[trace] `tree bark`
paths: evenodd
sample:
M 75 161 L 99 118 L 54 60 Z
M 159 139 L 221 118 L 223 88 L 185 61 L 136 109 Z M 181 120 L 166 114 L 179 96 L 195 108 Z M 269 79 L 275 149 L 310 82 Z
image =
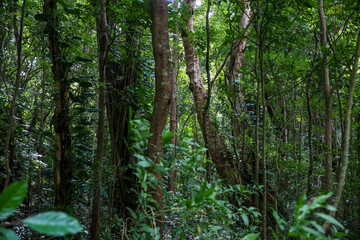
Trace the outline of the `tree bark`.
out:
M 339 174 L 338 178 L 339 180 L 337 187 L 336 187 L 333 205 L 336 209 L 338 207 L 340 202 L 342 193 L 345 183 L 346 174 L 348 162 L 349 150 L 350 131 L 351 125 L 351 119 L 353 99 L 357 76 L 358 74 L 358 66 L 360 51 L 360 30 L 357 37 L 357 42 L 356 47 L 354 63 L 350 80 L 348 95 L 346 112 L 345 116 L 344 133 L 342 136 L 342 141 L 343 145 L 341 147 L 341 160 Z M 323 225 L 324 231 L 327 231 L 331 225 L 328 221 Z M 330 213 L 331 216 L 335 216 L 335 210 Z
M 151 0 L 152 14 L 152 40 L 153 52 L 155 60 L 155 94 L 154 105 L 150 128 L 152 135 L 149 139 L 147 156 L 154 161 L 155 164 L 159 164 L 161 160 L 161 155 L 163 143 L 162 140 L 162 133 L 166 123 L 170 107 L 173 84 L 172 75 L 171 56 L 170 52 L 169 39 L 168 12 L 168 4 L 166 0 Z M 154 168 L 148 169 L 154 174 L 158 182 L 155 189 L 151 189 L 153 198 L 157 204 L 157 209 L 160 210 L 163 208 L 162 178 L 162 174 Z M 160 227 L 160 233 L 162 236 L 163 230 L 163 224 L 162 217 L 157 217 L 156 221 L 157 227 Z
M 11 170 L 10 162 L 12 162 L 10 159 L 9 153 L 12 143 L 14 132 L 14 127 L 15 123 L 14 120 L 16 108 L 16 102 L 20 84 L 21 76 L 22 58 L 21 60 L 22 50 L 23 26 L 25 10 L 26 0 L 24 0 L 23 3 L 21 13 L 20 26 L 19 30 L 17 27 L 17 16 L 16 18 L 17 3 L 18 2 L 14 1 L 15 9 L 13 20 L 13 25 L 16 44 L 17 62 L 16 78 L 15 81 L 14 92 L 11 101 L 9 117 L 9 122 L 8 127 L 5 144 L 5 157 L 6 177 L 4 185 L 4 190 L 8 187 L 12 173 Z
M 171 170 L 170 175 L 168 182 L 168 190 L 174 192 L 176 191 L 177 172 L 174 165 L 176 156 L 177 135 L 178 123 L 178 107 L 177 84 L 177 75 L 179 62 L 178 58 L 179 52 L 177 48 L 179 43 L 178 31 L 177 28 L 178 27 L 176 24 L 176 28 L 173 33 L 173 50 L 172 55 L 173 69 L 172 73 L 173 83 L 173 87 L 171 99 L 170 122 L 170 129 L 174 134 L 171 141 L 172 145 L 174 146 L 172 154 Z M 174 0 L 173 3 L 175 9 L 177 9 L 178 1 Z
M 309 164 L 308 175 L 307 192 L 307 196 L 310 196 L 312 191 L 313 177 L 313 170 L 314 162 L 313 153 L 312 134 L 312 127 L 313 115 L 311 105 L 311 83 L 312 79 L 310 76 L 306 92 L 307 101 L 308 121 L 308 137 L 309 157 Z
M 137 209 L 137 202 L 132 200 L 136 198 L 136 194 L 130 189 L 138 189 L 137 179 L 133 172 L 133 168 L 130 165 L 134 162 L 127 144 L 131 144 L 129 133 L 128 125 L 130 118 L 129 112 L 130 106 L 136 113 L 136 107 L 131 99 L 134 97 L 130 89 L 137 79 L 138 66 L 136 60 L 138 50 L 138 34 L 136 30 L 136 25 L 130 21 L 126 21 L 124 29 L 125 43 L 120 45 L 120 49 L 124 52 L 123 56 L 119 62 L 110 56 L 115 56 L 114 52 L 119 50 L 110 48 L 108 50 L 109 54 L 106 60 L 107 100 L 106 109 L 111 142 L 111 159 L 113 167 L 112 179 L 109 185 L 109 201 L 108 210 L 110 222 L 109 225 L 112 226 L 112 222 L 113 212 L 117 212 L 119 217 L 125 219 L 132 216 L 126 208 Z M 108 23 L 110 32 L 116 26 L 110 26 L 114 23 L 110 18 Z M 107 8 L 107 13 L 108 17 L 112 15 L 111 9 Z
M 53 123 L 56 136 L 55 139 L 55 161 L 54 176 L 55 184 L 54 188 L 55 200 L 55 206 L 59 209 L 64 209 L 70 204 L 72 171 L 72 167 L 70 155 L 71 149 L 71 144 L 69 118 L 69 94 L 68 85 L 66 81 L 68 70 L 68 66 L 59 44 L 61 37 L 58 29 L 59 25 L 57 17 L 57 5 L 56 1 L 50 0 L 44 0 L 44 14 L 52 17 L 47 23 L 49 45 L 49 49 L 52 57 L 52 71 L 56 88 L 55 103 L 55 110 L 53 118 Z
M 324 0 L 318 0 L 318 12 L 320 21 L 321 37 L 321 43 L 323 50 L 323 78 L 325 101 L 325 146 L 326 150 L 325 161 L 325 190 L 331 191 L 332 187 L 332 95 L 329 78 L 328 62 L 329 60 L 328 54 L 326 53 L 327 47 L 327 33 L 326 18 L 324 10 Z
M 99 13 L 96 17 L 97 33 L 97 37 L 99 52 L 99 82 L 100 86 L 99 93 L 99 107 L 100 111 L 99 116 L 97 134 L 97 148 L 96 157 L 95 164 L 96 162 L 95 177 L 95 185 L 91 216 L 90 237 L 91 240 L 97 240 L 99 235 L 101 216 L 101 199 L 102 177 L 102 172 L 104 152 L 105 123 L 105 109 L 106 89 L 105 85 L 106 81 L 106 70 L 105 66 L 106 62 L 107 46 L 107 28 L 106 1 L 104 0 L 100 0 L 98 4 L 99 4 Z
M 259 51 L 260 71 L 261 92 L 262 98 L 262 110 L 263 114 L 262 119 L 262 154 L 263 182 L 264 189 L 263 192 L 263 209 L 262 213 L 263 229 L 262 228 L 263 235 L 263 239 L 266 240 L 267 238 L 267 176 L 266 169 L 267 171 L 266 160 L 266 112 L 265 91 L 265 79 L 264 64 L 264 60 L 263 37 L 260 37 Z
M 208 145 L 210 156 L 215 165 L 217 172 L 222 179 L 229 184 L 234 185 L 238 183 L 238 176 L 234 168 L 231 153 L 227 150 L 225 145 L 218 132 L 210 114 L 206 114 L 205 121 L 203 115 L 205 106 L 208 96 L 202 80 L 199 64 L 199 59 L 196 52 L 197 51 L 188 37 L 190 32 L 194 32 L 193 23 L 193 16 L 195 5 L 195 1 L 189 0 L 185 0 L 183 3 L 188 4 L 188 14 L 191 16 L 188 18 L 182 17 L 186 25 L 186 29 L 183 29 L 181 33 L 185 52 L 186 72 L 190 80 L 190 90 L 192 91 L 198 122 L 203 133 L 206 131 L 206 141 Z
M 241 114 L 246 111 L 246 104 L 244 98 L 245 94 L 241 82 L 242 77 L 240 72 L 243 64 L 244 58 L 244 52 L 246 45 L 247 41 L 246 37 L 247 31 L 244 38 L 235 40 L 233 44 L 233 50 L 230 57 L 228 65 L 228 70 L 227 79 L 231 96 L 230 101 L 232 108 L 233 112 L 234 132 L 234 137 L 237 138 L 242 134 L 244 134 L 247 127 L 247 124 L 240 120 Z M 245 0 L 243 0 L 244 9 L 242 10 L 241 19 L 239 26 L 240 29 L 245 29 L 249 26 L 251 12 L 250 7 L 250 3 Z

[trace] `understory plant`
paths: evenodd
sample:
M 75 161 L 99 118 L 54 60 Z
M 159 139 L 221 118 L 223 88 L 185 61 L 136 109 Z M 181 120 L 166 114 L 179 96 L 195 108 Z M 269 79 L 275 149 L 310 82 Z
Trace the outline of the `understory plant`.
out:
M 7 187 L 0 195 L 0 222 L 0 240 L 15 240 L 19 239 L 19 238 L 14 231 L 8 228 L 19 224 L 25 224 L 31 229 L 43 234 L 54 236 L 65 236 L 69 234 L 75 234 L 83 230 L 83 228 L 80 224 L 78 220 L 74 218 L 63 212 L 51 211 L 42 213 L 26 218 L 22 220 L 16 220 L 12 222 L 4 222 L 20 205 L 24 199 L 26 195 L 27 189 L 27 185 L 25 181 L 21 181 L 19 182 L 15 182 Z
M 281 218 L 274 210 L 273 215 L 277 222 L 279 229 L 278 235 L 274 230 L 273 233 L 275 239 L 285 239 L 292 238 L 301 240 L 316 239 L 324 240 L 327 239 L 340 239 L 345 236 L 347 231 L 341 223 L 333 217 L 323 212 L 323 210 L 336 211 L 336 209 L 330 205 L 326 203 L 327 199 L 331 197 L 333 193 L 323 194 L 317 197 L 307 201 L 306 192 L 304 191 L 295 205 L 294 218 L 292 223 L 288 223 L 285 219 Z M 333 237 L 326 235 L 322 226 L 321 227 L 321 222 L 325 222 L 323 221 L 327 221 L 333 224 L 332 233 Z M 345 232 L 337 231 L 339 229 Z

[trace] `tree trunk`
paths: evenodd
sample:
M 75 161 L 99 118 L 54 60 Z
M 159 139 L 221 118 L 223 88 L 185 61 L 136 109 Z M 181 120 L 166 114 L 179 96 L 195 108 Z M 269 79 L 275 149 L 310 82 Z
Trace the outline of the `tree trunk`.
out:
M 247 124 L 240 120 L 241 114 L 246 111 L 246 104 L 244 98 L 245 94 L 241 82 L 242 77 L 240 73 L 243 64 L 244 58 L 244 51 L 246 46 L 247 38 L 235 40 L 233 44 L 233 50 L 230 57 L 228 65 L 227 76 L 227 80 L 229 85 L 230 95 L 231 95 L 230 100 L 233 112 L 234 132 L 234 137 L 237 138 L 241 135 L 245 133 L 245 129 L 247 128 Z M 239 24 L 239 29 L 245 29 L 249 26 L 251 12 L 250 11 L 250 3 L 245 0 L 243 0 L 244 8 L 241 15 L 241 20 Z
M 37 149 L 38 156 L 38 160 L 41 161 L 43 157 L 44 148 L 43 147 L 43 136 L 45 117 L 44 106 L 45 98 L 46 92 L 45 94 L 46 78 L 46 62 L 45 49 L 46 45 L 45 40 L 45 36 L 43 36 L 42 57 L 42 81 L 41 85 L 42 89 L 41 101 L 40 120 L 40 129 L 41 133 L 39 137 Z M 37 169 L 37 209 L 39 212 L 40 208 L 40 203 L 42 191 L 42 183 L 41 168 L 41 164 L 38 164 Z
M 133 103 L 130 99 L 134 97 L 129 90 L 135 82 L 137 78 L 138 67 L 136 63 L 137 47 L 138 49 L 136 26 L 130 22 L 128 22 L 124 31 L 125 43 L 120 47 L 125 49 L 120 63 L 110 57 L 113 53 L 111 48 L 108 49 L 109 55 L 106 60 L 107 97 L 107 101 L 106 108 L 111 140 L 111 159 L 113 167 L 113 174 L 112 179 L 109 185 L 109 204 L 108 209 L 109 213 L 110 227 L 114 210 L 118 213 L 121 218 L 126 219 L 132 216 L 126 208 L 130 208 L 134 210 L 137 208 L 137 202 L 132 200 L 136 198 L 136 194 L 131 189 L 137 189 L 137 181 L 131 166 L 133 159 L 126 143 L 130 143 L 128 124 L 130 118 L 129 113 L 129 109 L 132 105 L 133 112 L 136 111 Z M 107 9 L 108 12 L 112 10 Z
M 341 147 L 341 160 L 339 173 L 338 177 L 339 181 L 335 191 L 335 195 L 333 205 L 336 209 L 338 207 L 340 202 L 343 188 L 345 184 L 346 173 L 347 169 L 349 152 L 349 145 L 351 122 L 351 117 L 353 101 L 353 97 L 356 84 L 355 80 L 356 81 L 358 73 L 358 66 L 360 51 L 360 31 L 357 37 L 357 41 L 355 55 L 354 63 L 350 80 L 349 89 L 346 112 L 344 122 L 345 120 L 344 129 L 344 133 L 342 136 L 342 141 L 343 145 Z M 332 224 L 328 221 L 323 225 L 324 231 L 327 231 Z M 335 216 L 335 211 L 331 211 L 331 216 Z
M 261 36 L 259 42 L 259 46 L 260 80 L 261 84 L 262 106 L 262 110 L 263 114 L 262 118 L 262 152 L 263 184 L 264 188 L 263 193 L 263 209 L 262 213 L 263 229 L 263 239 L 266 240 L 267 238 L 267 176 L 266 169 L 267 171 L 266 160 L 266 112 L 265 91 L 265 82 L 264 61 L 263 36 Z
M 326 150 L 325 161 L 325 190 L 331 191 L 332 187 L 332 95 L 329 78 L 329 72 L 327 64 L 328 64 L 329 58 L 326 52 L 327 46 L 327 35 L 326 18 L 324 10 L 324 0 L 318 0 L 318 11 L 320 20 L 321 34 L 321 44 L 324 49 L 323 54 L 323 81 L 324 85 L 325 105 L 325 146 Z
M 11 170 L 11 166 L 10 162 L 11 162 L 9 154 L 12 143 L 14 132 L 14 124 L 15 126 L 14 120 L 16 108 L 16 102 L 20 85 L 22 60 L 21 58 L 22 52 L 23 25 L 25 10 L 26 0 L 24 0 L 23 3 L 21 12 L 20 27 L 18 30 L 17 25 L 17 18 L 16 16 L 17 4 L 16 0 L 14 3 L 15 7 L 14 8 L 15 10 L 13 18 L 13 25 L 16 44 L 17 58 L 17 66 L 15 83 L 14 92 L 12 96 L 10 108 L 8 129 L 6 137 L 5 148 L 5 156 L 6 178 L 4 188 L 5 189 L 8 187 L 12 173 Z
M 208 96 L 202 80 L 199 64 L 199 59 L 196 53 L 196 48 L 191 43 L 188 32 L 194 32 L 193 23 L 193 16 L 195 5 L 195 1 L 189 0 L 185 0 L 183 3 L 188 4 L 188 10 L 189 18 L 182 18 L 186 24 L 186 29 L 183 29 L 181 35 L 182 35 L 185 53 L 186 68 L 186 72 L 190 80 L 190 90 L 192 91 L 198 122 L 203 133 L 206 131 L 206 135 L 210 156 L 215 165 L 217 172 L 222 179 L 229 184 L 234 185 L 238 183 L 238 177 L 235 169 L 234 168 L 231 153 L 227 150 L 225 145 L 218 132 L 210 114 L 206 114 L 205 121 L 204 120 L 203 113 Z
M 102 171 L 104 152 L 105 123 L 105 109 L 106 89 L 105 85 L 106 81 L 106 70 L 105 66 L 106 62 L 107 44 L 107 27 L 106 6 L 105 8 L 106 0 L 102 0 L 98 2 L 100 10 L 99 13 L 96 17 L 97 33 L 97 37 L 99 52 L 99 82 L 100 86 L 99 93 L 99 109 L 100 109 L 97 133 L 97 139 L 96 166 L 94 175 L 95 177 L 95 183 L 94 195 L 92 205 L 91 221 L 90 232 L 90 239 L 93 240 L 99 239 L 98 238 L 100 228 L 101 212 L 101 199 L 102 177 Z
M 178 107 L 177 84 L 177 77 L 179 61 L 178 58 L 179 52 L 177 49 L 179 42 L 178 31 L 176 28 L 173 33 L 173 51 L 172 55 L 173 67 L 172 76 L 173 80 L 173 87 L 171 99 L 170 123 L 170 129 L 174 134 L 171 141 L 172 145 L 174 146 L 172 154 L 171 170 L 170 175 L 168 182 L 168 190 L 174 192 L 176 191 L 176 185 L 177 173 L 175 167 L 176 148 L 177 142 L 178 115 Z M 177 9 L 178 1 L 174 0 L 173 3 L 175 9 Z
M 52 57 L 52 71 L 56 88 L 55 103 L 55 110 L 53 118 L 53 123 L 56 136 L 55 141 L 55 167 L 54 172 L 55 184 L 54 188 L 55 200 L 55 206 L 59 209 L 64 209 L 70 204 L 71 192 L 72 167 L 70 154 L 71 150 L 71 144 L 69 120 L 69 94 L 68 85 L 66 81 L 68 70 L 68 66 L 60 48 L 59 44 L 61 37 L 58 29 L 59 25 L 58 20 L 56 15 L 57 5 L 56 1 L 52 0 L 44 0 L 44 14 L 51 16 L 51 18 L 47 23 L 49 45 L 49 49 Z
M 312 123 L 313 115 L 311 105 L 311 85 L 312 77 L 310 77 L 309 80 L 306 92 L 307 101 L 308 121 L 308 137 L 309 157 L 309 164 L 308 175 L 307 192 L 307 196 L 310 196 L 312 191 L 313 179 L 313 169 L 314 163 L 313 154 L 312 135 Z
M 254 170 L 254 155 L 245 141 L 246 130 L 250 128 L 248 122 L 244 121 L 242 115 L 248 111 L 246 106 L 245 97 L 245 93 L 241 82 L 242 76 L 241 72 L 244 60 L 244 53 L 247 41 L 246 37 L 247 33 L 246 31 L 243 39 L 236 39 L 232 45 L 232 50 L 228 64 L 228 67 L 226 76 L 229 87 L 229 100 L 232 110 L 231 122 L 233 126 L 233 135 L 234 139 L 243 139 L 241 140 L 234 140 L 234 148 L 237 157 L 238 155 L 238 149 L 241 149 L 241 155 L 240 159 L 236 159 L 236 163 L 241 162 L 241 166 L 236 168 L 239 170 L 242 180 L 246 182 L 251 182 L 253 178 L 248 173 Z M 242 1 L 241 15 L 241 19 L 239 23 L 239 27 L 240 31 L 247 28 L 250 22 L 251 11 L 249 2 L 245 0 Z M 246 169 L 241 169 L 243 165 Z M 249 152 L 252 154 L 245 154 Z
M 149 139 L 147 156 L 157 164 L 159 164 L 161 160 L 161 155 L 163 143 L 162 140 L 162 133 L 166 123 L 170 107 L 173 84 L 172 76 L 171 59 L 169 40 L 168 13 L 168 4 L 166 0 L 151 0 L 152 14 L 152 43 L 155 62 L 155 81 L 156 79 L 154 106 L 153 111 L 150 128 L 152 135 Z M 153 198 L 157 204 L 157 209 L 161 210 L 163 206 L 162 179 L 162 173 L 151 167 L 150 171 L 153 172 L 158 182 L 155 189 L 151 189 Z M 162 236 L 163 228 L 163 224 L 162 217 L 158 217 L 156 220 L 157 227 L 160 227 L 160 233 Z

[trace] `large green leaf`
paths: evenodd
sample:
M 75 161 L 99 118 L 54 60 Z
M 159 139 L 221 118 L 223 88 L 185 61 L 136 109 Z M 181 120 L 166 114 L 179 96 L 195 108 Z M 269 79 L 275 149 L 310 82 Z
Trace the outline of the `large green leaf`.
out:
M 345 229 L 343 225 L 333 217 L 324 213 L 322 213 L 318 212 L 320 213 L 315 213 L 316 216 L 320 217 L 329 222 L 341 228 L 341 229 Z
M 0 228 L 0 234 L 1 232 L 0 239 L 1 240 L 18 240 L 19 238 L 13 230 L 4 228 Z
M 256 240 L 258 238 L 259 234 L 260 233 L 251 233 L 247 235 L 243 238 L 241 239 L 244 240 Z
M 53 212 L 47 212 L 38 214 L 34 216 L 25 219 L 22 221 L 32 229 L 41 233 L 47 234 L 55 236 L 63 236 L 67 234 L 75 234 L 79 232 L 83 229 L 78 220 L 62 212 L 57 212 L 51 211 Z
M 25 181 L 20 181 L 22 182 L 16 182 L 10 185 L 1 193 L 0 198 L 0 220 L 6 219 L 7 217 L 11 215 L 14 210 L 20 205 L 25 197 L 26 196 L 27 186 Z

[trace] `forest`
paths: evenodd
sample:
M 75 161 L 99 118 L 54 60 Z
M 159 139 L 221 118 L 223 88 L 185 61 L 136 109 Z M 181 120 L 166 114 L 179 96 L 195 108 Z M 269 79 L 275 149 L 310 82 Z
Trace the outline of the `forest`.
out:
M 101 0 L 0 0 L 0 239 L 244 239 L 360 239 L 360 87 L 358 66 L 360 50 L 360 1 L 354 0 Z

